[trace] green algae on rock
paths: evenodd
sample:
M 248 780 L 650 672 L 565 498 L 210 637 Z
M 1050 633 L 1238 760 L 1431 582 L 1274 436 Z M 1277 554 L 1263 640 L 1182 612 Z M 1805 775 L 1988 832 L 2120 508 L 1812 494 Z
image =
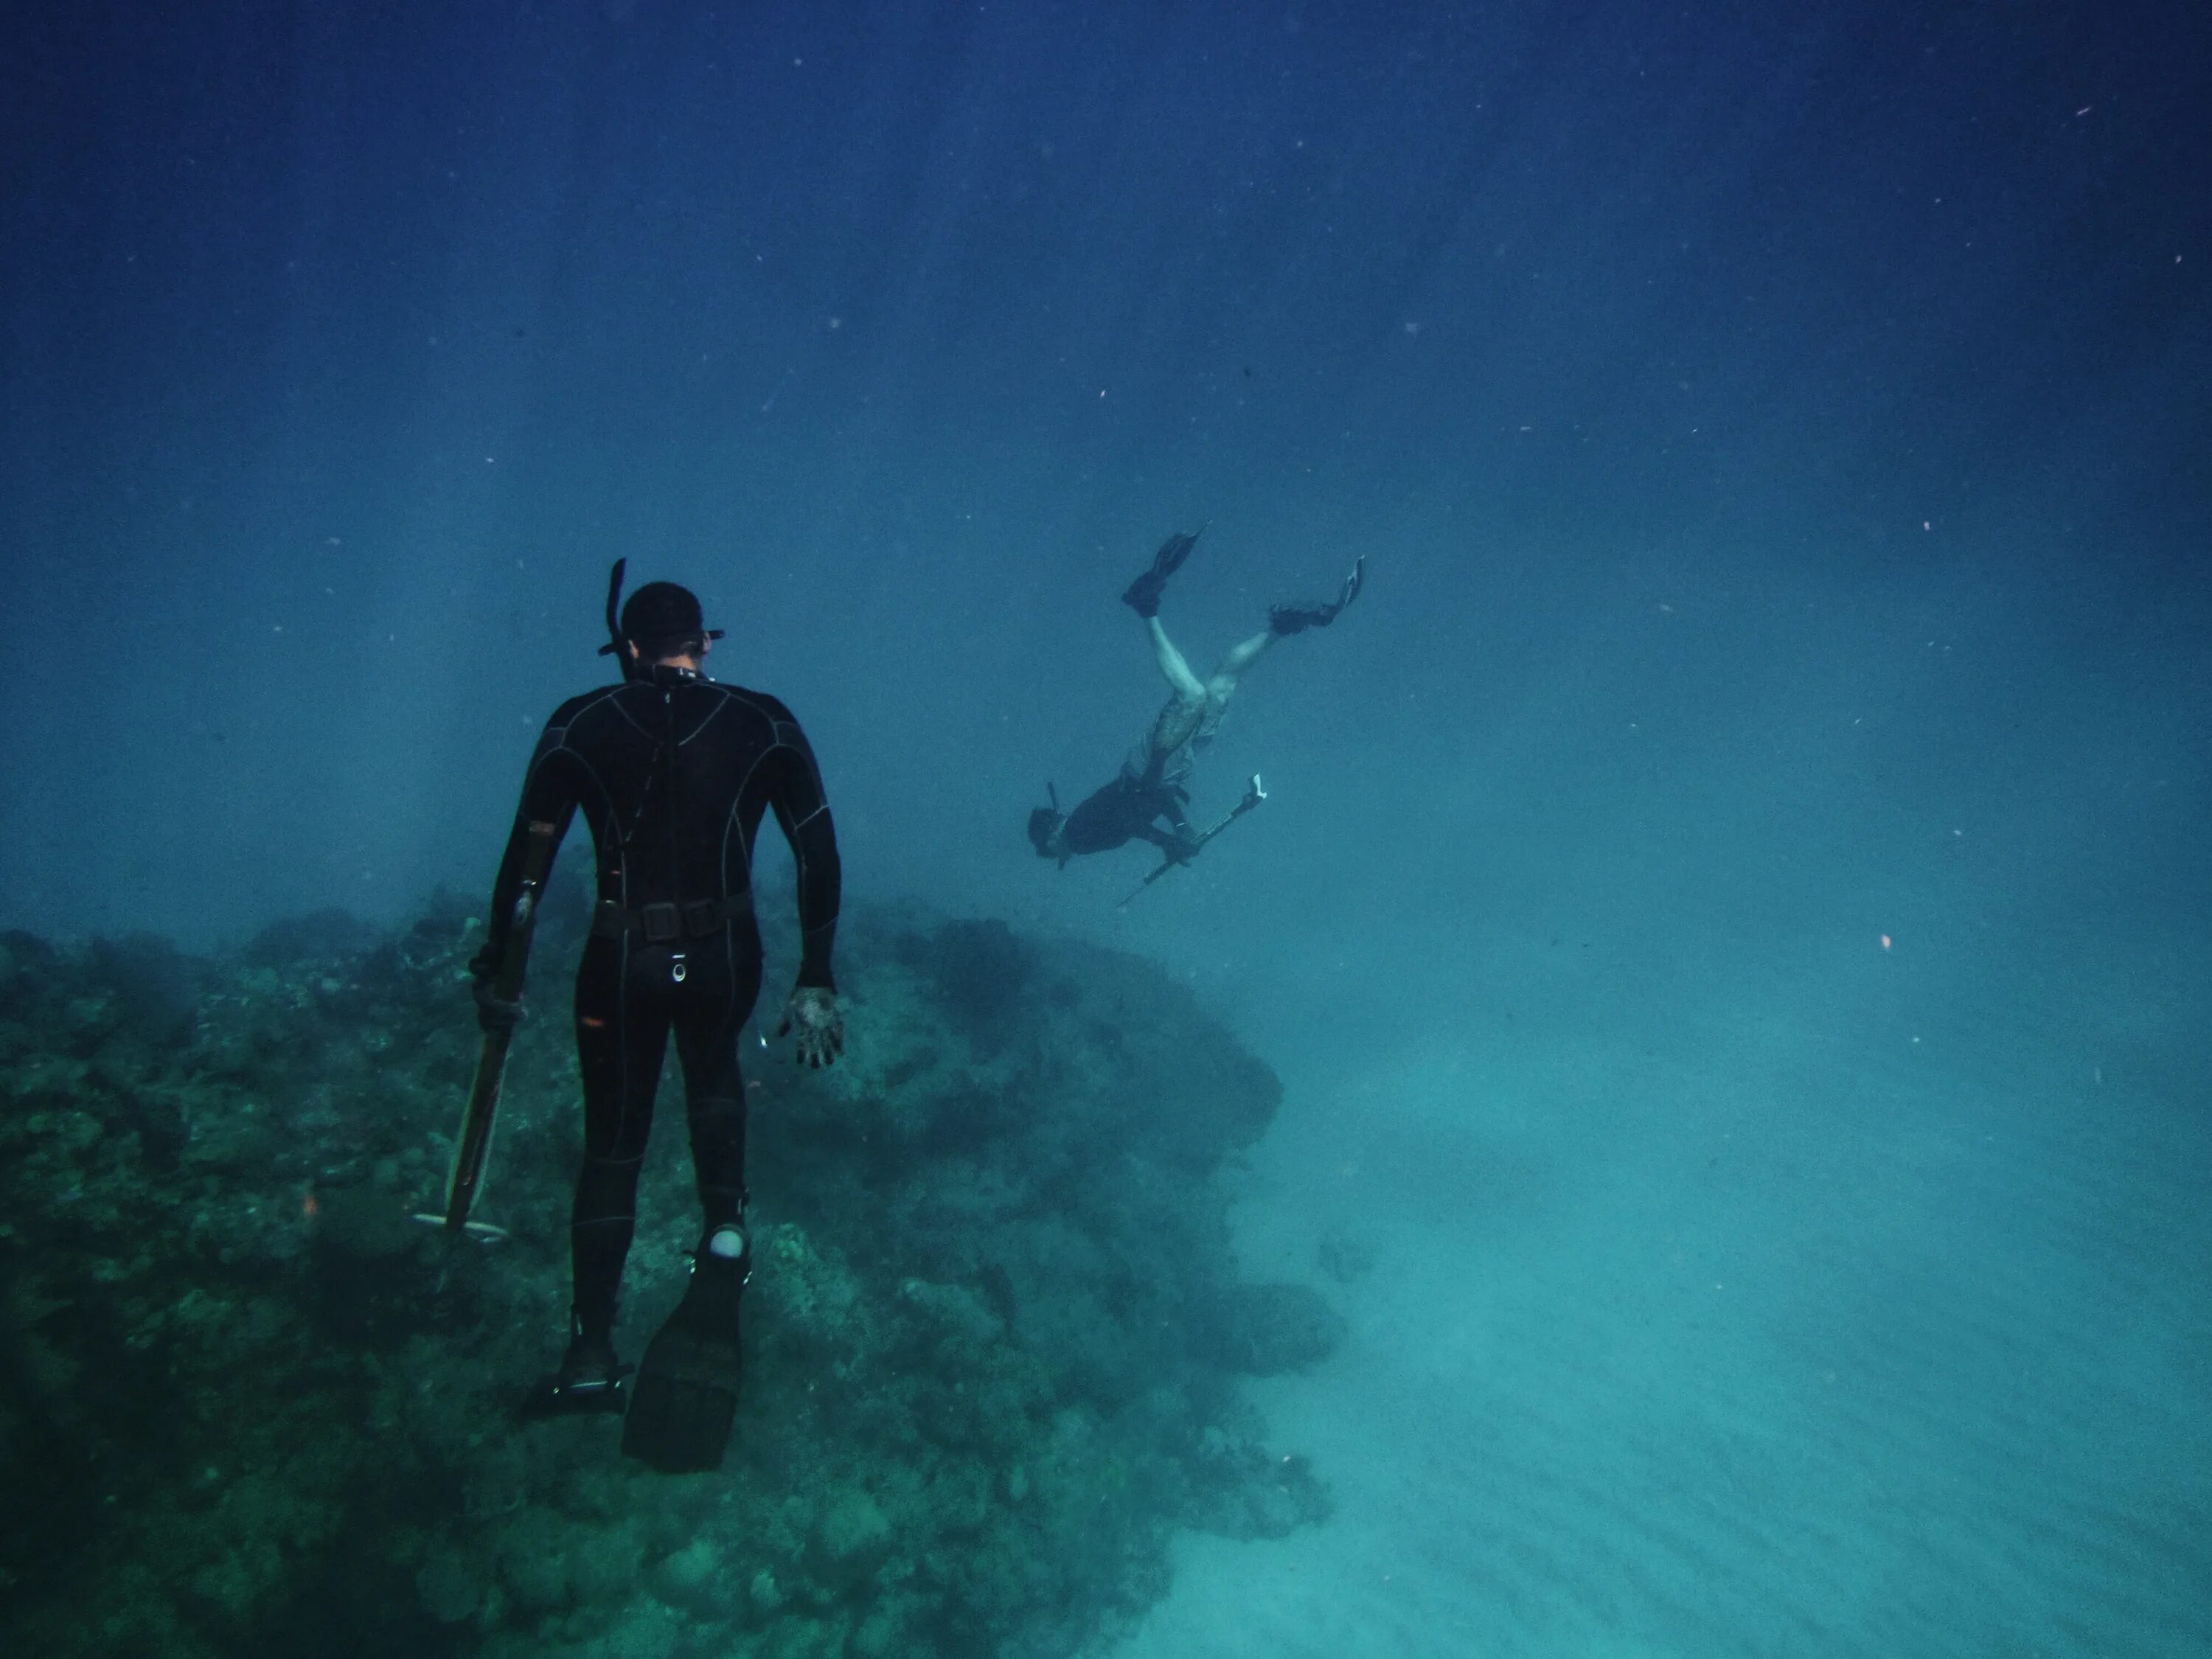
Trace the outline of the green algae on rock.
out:
M 1274 1078 L 1167 978 L 1137 957 L 911 912 L 853 914 L 841 963 L 854 1008 L 845 1064 L 807 1073 L 749 1049 L 756 1262 L 737 1434 L 721 1475 L 669 1479 L 623 1461 L 605 1419 L 517 1425 L 515 1395 L 558 1348 L 577 1110 L 574 1059 L 557 1017 L 527 1023 L 516 1043 L 483 1214 L 510 1231 L 503 1245 L 454 1247 L 404 1218 L 434 1194 L 475 1042 L 461 977 L 475 924 L 447 900 L 393 935 L 325 915 L 269 930 L 243 951 L 198 961 L 144 939 L 64 951 L 19 934 L 0 939 L 0 1479 L 52 1498 L 0 1522 L 0 1579 L 11 1650 L 52 1655 L 411 1651 L 434 1656 L 1075 1654 L 1108 1640 L 1163 1591 L 1175 1528 L 1277 1534 L 1325 1514 L 1326 1494 L 1303 1461 L 1272 1449 L 1236 1375 L 1312 1363 L 1338 1331 L 1311 1292 L 1238 1285 L 1215 1169 L 1264 1129 L 1279 1096 Z M 674 1297 L 696 1227 L 672 1074 L 648 1169 L 622 1341 L 629 1354 Z M 549 901 L 533 1000 L 558 1009 L 583 909 Z

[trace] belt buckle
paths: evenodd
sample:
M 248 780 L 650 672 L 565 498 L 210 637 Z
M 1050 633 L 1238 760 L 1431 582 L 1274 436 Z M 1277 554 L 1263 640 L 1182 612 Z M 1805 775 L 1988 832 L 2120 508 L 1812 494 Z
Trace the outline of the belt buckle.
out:
M 681 936 L 682 926 L 678 907 L 673 902 L 664 902 L 647 904 L 641 908 L 639 914 L 641 927 L 646 939 L 650 943 L 661 944 L 673 941 Z

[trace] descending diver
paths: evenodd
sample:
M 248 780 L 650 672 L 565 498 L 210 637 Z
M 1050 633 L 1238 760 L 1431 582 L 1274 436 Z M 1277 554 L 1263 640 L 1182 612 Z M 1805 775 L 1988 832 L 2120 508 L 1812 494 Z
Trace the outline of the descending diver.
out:
M 1158 615 L 1166 581 L 1196 545 L 1197 533 L 1176 533 L 1160 546 L 1151 567 L 1129 585 L 1122 599 L 1144 619 L 1158 666 L 1171 692 L 1142 742 L 1126 757 L 1118 775 L 1064 815 L 1056 800 L 1030 813 L 1027 833 L 1038 855 L 1065 864 L 1073 856 L 1108 851 L 1139 838 L 1158 847 L 1170 862 L 1182 863 L 1194 857 L 1205 840 L 1186 820 L 1187 784 L 1197 751 L 1209 744 L 1243 674 L 1278 638 L 1329 624 L 1358 596 L 1364 580 L 1364 556 L 1356 562 L 1336 600 L 1293 603 L 1271 607 L 1268 628 L 1231 648 L 1206 680 L 1199 680 L 1168 636 Z
M 682 586 L 656 581 L 636 589 L 615 620 L 623 565 L 617 563 L 610 587 L 607 620 L 624 682 L 568 700 L 550 719 L 528 768 L 517 818 L 497 877 L 486 944 L 471 964 L 480 1019 L 488 1031 L 519 1019 L 520 1001 L 501 998 L 495 981 L 506 951 L 528 949 L 508 920 L 526 879 L 539 882 L 575 811 L 582 810 L 594 841 L 598 901 L 577 978 L 574 1008 L 585 1111 L 585 1153 L 572 1212 L 572 1336 L 558 1370 L 532 1402 L 540 1411 L 628 1412 L 623 1449 L 667 1469 L 718 1466 L 736 1402 L 739 1297 L 750 1271 L 744 1172 L 745 1097 L 736 1045 L 758 994 L 763 952 L 753 909 L 750 862 L 763 816 L 772 811 L 794 855 L 803 958 L 778 1034 L 795 1031 L 797 1058 L 812 1066 L 832 1063 L 844 1040 L 830 964 L 842 876 L 831 818 L 811 750 L 791 713 L 772 696 L 708 679 L 700 665 L 720 629 L 705 629 L 697 599 Z M 691 1151 L 705 1226 L 686 1291 L 627 1388 L 611 1343 L 620 1281 L 634 1233 L 638 1181 L 666 1043 L 672 1030 L 684 1074 Z

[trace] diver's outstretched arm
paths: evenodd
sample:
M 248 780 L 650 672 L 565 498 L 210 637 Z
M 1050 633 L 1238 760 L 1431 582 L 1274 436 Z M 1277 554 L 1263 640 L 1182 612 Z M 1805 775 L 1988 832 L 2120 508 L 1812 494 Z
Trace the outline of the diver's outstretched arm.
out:
M 1161 829 L 1155 824 L 1149 824 L 1139 833 L 1141 837 L 1158 848 L 1170 862 L 1183 863 L 1195 856 L 1200 844 L 1198 837 L 1187 823 L 1182 823 L 1172 830 Z

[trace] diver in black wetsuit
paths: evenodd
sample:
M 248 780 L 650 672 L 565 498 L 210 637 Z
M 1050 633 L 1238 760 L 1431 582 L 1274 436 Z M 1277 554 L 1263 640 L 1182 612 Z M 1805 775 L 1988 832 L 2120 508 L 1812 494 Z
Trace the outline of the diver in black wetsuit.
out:
M 700 665 L 718 630 L 705 630 L 696 598 L 677 585 L 655 581 L 634 592 L 603 655 L 619 652 L 625 681 L 568 701 L 550 719 L 528 768 L 517 818 L 495 887 L 488 940 L 472 963 L 480 1017 L 487 1028 L 520 1018 L 520 1004 L 498 1000 L 492 989 L 532 836 L 559 841 L 580 808 L 595 844 L 598 904 L 577 977 L 574 1007 L 585 1109 L 585 1156 L 572 1213 L 572 1341 L 539 1405 L 568 1409 L 622 1410 L 623 1372 L 611 1346 L 617 1294 L 635 1226 L 636 1189 L 666 1043 L 672 1030 L 684 1077 L 691 1151 L 706 1227 L 694 1276 L 720 1275 L 733 1365 L 737 1297 L 750 1260 L 744 1224 L 745 1097 L 736 1045 L 758 994 L 763 951 L 753 911 L 750 864 L 760 823 L 771 811 L 794 855 L 804 954 L 779 1033 L 796 1030 L 798 1058 L 812 1066 L 830 1064 L 842 1049 L 842 1029 L 830 963 L 842 878 L 831 818 L 811 747 L 788 710 L 772 696 L 707 679 Z M 608 602 L 611 623 L 621 566 Z
M 1126 757 L 1119 775 L 1065 815 L 1054 804 L 1031 811 L 1027 833 L 1038 855 L 1065 864 L 1073 856 L 1111 850 L 1136 839 L 1150 842 L 1173 862 L 1188 862 L 1202 842 L 1183 815 L 1195 753 L 1210 743 L 1242 677 L 1277 638 L 1328 625 L 1356 598 L 1364 582 L 1364 556 L 1356 562 L 1335 601 L 1283 604 L 1271 608 L 1268 628 L 1230 649 L 1207 680 L 1199 680 L 1166 634 L 1157 616 L 1167 580 L 1188 557 L 1199 536 L 1178 532 L 1161 545 L 1151 567 L 1126 590 L 1122 599 L 1142 617 L 1170 695 L 1139 746 Z

